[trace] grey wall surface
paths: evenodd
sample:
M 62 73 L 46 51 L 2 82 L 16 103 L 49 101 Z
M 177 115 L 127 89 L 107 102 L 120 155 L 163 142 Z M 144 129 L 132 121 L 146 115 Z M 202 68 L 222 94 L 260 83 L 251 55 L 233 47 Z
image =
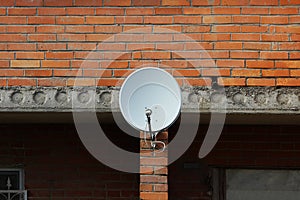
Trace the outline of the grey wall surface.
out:
M 245 169 L 235 170 L 231 169 L 226 171 L 226 200 L 300 200 L 300 170 L 243 170 Z

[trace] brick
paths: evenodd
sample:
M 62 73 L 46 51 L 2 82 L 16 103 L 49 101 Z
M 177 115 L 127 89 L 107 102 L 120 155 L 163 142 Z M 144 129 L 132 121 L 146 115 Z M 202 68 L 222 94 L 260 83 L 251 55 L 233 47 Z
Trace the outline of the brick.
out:
M 110 60 L 128 60 L 132 58 L 132 54 L 131 53 L 119 52 L 105 52 L 101 55 L 103 55 L 103 59 Z
M 64 43 L 39 43 L 38 46 L 38 50 L 66 50 L 66 46 L 68 46 Z
M 185 82 L 192 86 L 211 86 L 211 82 L 212 82 L 210 78 L 188 78 L 184 79 Z
M 283 8 L 270 8 L 270 12 L 268 13 L 272 14 L 276 14 L 277 16 L 277 14 L 281 15 L 288 14 L 298 14 L 298 12 L 297 8 L 293 7 L 289 8 L 285 8 L 281 7 Z
M 244 78 L 223 78 L 219 77 L 218 80 L 218 84 L 224 86 L 245 86 L 246 84 L 246 79 Z
M 7 69 L 5 70 L 0 70 L 0 76 L 8 77 L 11 76 L 9 77 L 18 76 L 23 76 L 24 72 L 23 70 L 17 69 Z
M 298 26 L 292 25 L 288 25 L 290 26 L 275 26 L 275 32 L 280 33 L 300 33 L 300 27 Z
M 44 0 L 44 6 L 52 6 L 56 7 L 65 6 L 72 6 L 73 4 L 73 0 L 62 0 L 64 1 L 60 0 Z
M 30 33 L 35 32 L 35 27 L 33 26 L 24 26 L 19 25 L 15 26 L 7 26 L 7 33 Z
M 70 61 L 68 60 L 42 60 L 42 67 L 45 68 L 69 68 L 70 66 Z
M 241 12 L 243 14 L 251 14 L 249 15 L 258 14 L 262 15 L 265 14 L 269 14 L 269 8 L 265 7 L 246 7 L 244 8 L 240 8 L 242 9 Z
M 11 60 L 10 66 L 13 68 L 39 68 L 40 66 L 40 61 L 38 60 Z
M 211 28 L 210 30 L 210 26 L 198 26 L 193 25 L 189 26 L 184 26 L 183 28 L 183 32 L 192 33 L 197 33 L 206 32 L 210 32 Z
M 7 0 L 5 1 L 0 1 L 0 6 L 3 7 L 1 6 L 5 7 L 14 6 L 15 4 L 15 0 Z
M 260 58 L 265 59 L 288 59 L 288 53 L 286 52 L 268 51 L 263 51 L 265 52 L 260 52 Z
M 202 69 L 202 75 L 205 76 L 230 76 L 230 69 Z
M 56 18 L 56 23 L 59 24 L 84 24 L 84 17 L 78 16 L 60 16 Z
M 99 86 L 120 86 L 122 83 L 122 79 L 110 78 L 101 78 L 100 80 L 96 81 L 96 84 Z
M 99 61 L 91 61 L 87 60 L 81 61 L 83 60 L 72 60 L 71 63 L 72 68 L 97 68 L 101 67 L 99 65 Z
M 269 43 L 265 42 L 244 42 L 244 49 L 247 50 L 245 49 L 252 50 L 270 50 L 271 48 L 271 44 L 268 42 Z
M 192 1 L 186 0 L 162 0 L 162 6 L 190 6 L 190 2 Z
M 38 86 L 66 86 L 66 80 L 61 78 L 46 78 L 42 79 L 38 79 Z
M 153 189 L 153 184 L 140 184 L 140 191 L 152 191 L 153 190 L 152 187 Z
M 27 7 L 32 6 L 43 6 L 43 0 L 15 0 L 15 6 L 29 6 Z
M 241 26 L 241 32 L 246 32 L 251 33 L 255 32 L 260 33 L 268 32 L 268 26 L 249 26 L 243 25 L 245 26 Z
M 46 59 L 56 59 L 60 60 L 71 59 L 73 58 L 73 52 L 46 52 Z
M 231 23 L 232 21 L 232 20 L 231 16 L 203 16 L 203 23 L 213 24 L 226 23 Z
M 260 16 L 240 15 L 242 16 L 233 16 L 232 18 L 232 22 L 235 23 L 247 23 L 251 24 L 253 23 L 257 24 L 256 23 L 258 24 L 260 21 Z
M 280 5 L 299 5 L 300 3 L 298 0 L 281 0 L 280 3 Z
M 125 10 L 123 9 L 125 8 L 111 8 L 105 7 L 103 8 L 96 8 L 96 15 L 105 15 L 103 16 L 112 15 L 114 16 L 119 15 L 124 15 Z M 139 10 L 143 11 L 142 10 L 142 9 L 139 8 Z
M 170 8 L 165 7 L 161 8 L 155 8 L 155 14 L 158 15 L 171 15 L 182 14 L 183 12 L 182 13 L 182 8 Z M 185 14 L 187 14 L 186 12 Z
M 296 50 L 300 50 L 300 42 L 285 42 L 283 43 L 279 43 L 279 46 L 280 50 L 285 50 L 289 51 Z
M 278 68 L 300 68 L 300 61 L 296 60 L 297 61 L 290 60 L 292 61 L 276 61 L 275 63 L 275 67 Z
M 201 16 L 174 16 L 174 23 L 177 24 L 177 23 L 180 24 L 199 24 L 203 21 L 202 20 Z
M 126 15 L 138 15 L 136 16 L 141 15 L 153 15 L 154 13 L 154 9 L 152 8 L 142 8 L 144 9 L 138 8 L 127 8 L 126 11 Z M 124 10 L 123 13 L 121 14 L 124 14 Z
M 65 28 L 64 26 L 49 26 L 45 25 L 44 27 L 43 25 L 41 26 L 36 27 L 36 32 L 39 33 L 63 33 Z
M 66 9 L 64 8 L 56 8 L 40 7 L 42 8 L 38 8 L 38 15 L 45 16 L 43 15 L 48 16 L 48 15 L 51 16 L 55 16 L 66 15 Z
M 290 52 L 290 59 L 300 59 L 300 52 Z
M 154 184 L 154 191 L 159 192 L 163 192 L 168 191 L 168 185 L 166 184 Z
M 12 52 L 0 52 L 0 58 L 1 60 L 8 59 L 14 59 L 14 53 Z
M 143 22 L 143 18 L 140 16 L 116 16 L 115 18 L 115 22 L 118 24 L 139 24 Z
M 277 78 L 276 81 L 276 85 L 279 86 L 300 86 L 300 78 Z
M 141 192 L 140 194 L 140 198 L 143 199 L 150 199 L 163 200 L 168 199 L 168 193 L 166 192 Z
M 180 76 L 189 77 L 196 77 L 200 76 L 200 70 L 192 69 L 180 69 L 173 71 L 173 76 L 180 77 Z
M 36 50 L 36 44 L 30 43 L 10 43 L 8 44 L 7 45 L 7 49 L 10 50 L 23 50 L 32 51 Z
M 16 59 L 44 59 L 44 53 L 42 52 L 16 52 Z
M 82 75 L 82 70 L 80 69 L 81 70 L 75 69 L 54 69 L 53 72 L 53 76 L 58 77 L 71 77 L 82 76 L 83 74 Z
M 27 16 L 32 15 L 36 15 L 37 11 L 37 9 L 35 8 L 9 8 L 7 9 L 8 15 L 22 15 Z
M 242 42 L 216 42 L 214 48 L 217 49 L 242 49 Z
M 34 70 L 25 70 L 25 76 L 34 77 L 48 77 L 52 76 L 52 70 L 48 70 L 42 69 L 44 70 L 36 69 Z
M 86 37 L 86 41 L 96 41 L 96 42 L 100 41 L 104 41 L 109 39 L 110 37 L 111 39 L 111 36 L 107 34 L 87 34 Z M 83 39 L 84 41 L 84 38 Z
M 167 183 L 167 176 L 151 175 L 144 175 L 140 177 L 140 182 L 143 183 Z M 140 162 L 142 162 L 143 159 L 142 158 Z
M 0 79 L 0 85 L 2 86 L 6 86 L 7 84 L 6 85 L 7 80 L 5 79 Z
M 257 69 L 232 69 L 231 75 L 233 76 L 248 77 L 257 77 L 261 75 L 261 71 L 260 73 L 261 70 Z
M 213 0 L 215 1 L 207 0 L 192 0 L 192 5 L 195 6 L 209 6 L 216 5 L 220 5 L 220 0 Z
M 91 69 L 89 70 L 83 70 L 83 75 L 86 77 L 110 77 L 114 74 L 112 74 L 112 70 L 102 70 L 96 69 L 98 70 Z
M 261 40 L 264 41 L 289 41 L 289 35 L 287 34 L 262 34 L 261 36 Z
M 294 77 L 300 77 L 300 70 L 291 70 L 290 73 L 291 76 Z
M 21 78 L 23 79 L 19 78 L 21 79 L 8 79 L 8 81 L 7 85 L 10 86 L 36 86 L 37 84 L 37 83 L 36 79 L 31 79 Z
M 262 1 L 258 0 L 250 0 L 250 5 L 259 6 L 271 6 L 278 5 L 278 0 L 266 0 Z
M 256 60 L 247 60 L 246 63 L 246 67 L 249 68 L 274 68 L 274 61 L 257 60 Z
M 75 6 L 89 6 L 87 7 L 94 6 L 102 6 L 102 0 L 75 0 L 74 3 Z
M 300 41 L 300 34 L 292 34 L 291 36 L 291 40 L 294 41 Z
M 115 0 L 104 0 L 104 4 L 102 5 L 107 6 L 130 6 L 131 4 L 131 0 L 121 0 L 123 1 Z
M 216 25 L 212 27 L 212 32 L 226 32 L 224 33 L 232 32 L 230 33 L 235 32 L 239 32 L 241 31 L 240 28 L 241 30 L 240 26 L 228 25 Z
M 160 67 L 169 68 L 187 68 L 187 64 L 188 64 L 186 60 L 164 60 L 159 64 L 161 64 Z
M 99 45 L 98 43 L 97 49 L 101 50 L 104 51 L 102 50 L 109 51 L 116 51 L 125 50 L 126 46 L 124 43 L 100 43 Z M 142 47 L 142 44 L 141 45 Z
M 128 68 L 129 66 L 128 61 L 114 61 L 112 62 L 108 61 L 104 61 L 100 63 L 100 67 L 102 68 L 115 69 Z
M 182 31 L 181 25 L 156 25 L 158 26 L 154 26 L 154 32 L 157 33 L 166 33 L 170 32 L 169 33 L 173 31 L 180 32 Z M 150 30 L 149 32 L 151 32 Z
M 87 16 L 86 19 L 86 24 L 114 24 L 114 17 L 112 16 Z
M 79 16 L 84 15 L 82 16 L 89 15 L 94 15 L 95 13 L 95 9 L 93 8 L 84 8 L 86 7 L 82 8 L 73 7 L 69 8 L 66 8 L 66 13 L 69 15 L 73 15 L 71 16 L 81 15 Z
M 230 68 L 234 67 L 243 68 L 244 66 L 244 61 L 242 60 L 217 60 L 216 65 L 219 67 L 230 67 Z
M 0 16 L 0 23 L 3 24 L 26 24 L 26 17 L 24 16 Z
M 229 52 L 227 51 L 207 51 L 209 57 L 207 57 L 204 53 L 203 57 L 212 58 L 229 58 Z
M 275 86 L 275 79 L 271 79 L 259 78 L 248 78 L 247 81 L 247 85 L 250 86 Z
M 169 16 L 145 16 L 144 19 L 144 23 L 147 24 L 169 24 L 173 23 L 173 17 Z
M 300 19 L 299 15 L 295 16 L 289 16 L 289 23 L 291 24 L 295 23 L 296 24 L 300 23 Z
M 132 41 L 130 42 L 144 41 L 144 36 L 141 34 L 119 34 L 114 36 L 115 41 L 120 42 L 125 42 Z
M 118 78 L 122 77 L 126 77 L 134 71 L 132 70 L 119 69 L 115 69 L 113 75 L 114 77 L 118 77 Z
M 259 53 L 258 52 L 250 51 L 233 51 L 235 52 L 230 52 L 230 57 L 233 58 L 257 58 L 259 57 Z
M 262 16 L 261 19 L 261 23 L 264 24 L 288 24 L 288 17 L 286 16 Z
M 141 158 L 140 161 L 140 165 L 144 165 L 148 166 L 146 165 L 155 166 L 163 166 L 167 165 L 168 161 L 168 159 L 163 157 L 155 158 L 156 157 L 152 158 L 154 157 L 150 157 L 148 158 Z
M 280 77 L 289 76 L 290 74 L 289 70 L 282 70 L 278 69 L 280 70 L 277 69 L 273 70 L 269 69 L 267 70 L 262 70 L 262 76 L 267 77 Z
M 244 6 L 248 5 L 248 0 L 223 0 L 221 5 L 228 6 Z
M 0 8 L 0 15 L 6 15 L 6 8 Z
M 28 19 L 28 24 L 38 24 L 36 25 L 45 24 L 55 24 L 55 17 L 53 16 L 29 16 Z
M 57 40 L 60 41 L 85 41 L 86 39 L 86 35 L 84 34 L 58 34 L 57 36 Z
M 160 0 L 132 0 L 132 6 L 159 6 L 160 4 Z
M 10 61 L 8 60 L 0 60 L 0 68 L 8 68 L 9 66 Z
M 68 50 L 92 50 L 96 49 L 96 43 L 68 43 Z
M 122 32 L 122 27 L 120 26 L 95 26 L 95 33 L 117 33 Z
M 31 41 L 37 41 L 41 42 L 50 41 L 56 41 L 56 35 L 52 34 L 29 34 L 28 37 L 28 39 L 26 40 Z
M 241 9 L 239 8 L 234 8 L 230 7 L 230 8 L 223 7 L 221 8 L 213 8 L 213 14 L 239 14 L 241 13 Z M 207 14 L 209 14 L 208 12 Z
M 215 41 L 224 40 L 222 41 L 226 40 L 230 40 L 230 34 L 220 33 L 222 34 L 218 33 L 214 33 L 214 34 L 209 33 L 207 34 L 203 34 L 203 40 L 206 41 Z

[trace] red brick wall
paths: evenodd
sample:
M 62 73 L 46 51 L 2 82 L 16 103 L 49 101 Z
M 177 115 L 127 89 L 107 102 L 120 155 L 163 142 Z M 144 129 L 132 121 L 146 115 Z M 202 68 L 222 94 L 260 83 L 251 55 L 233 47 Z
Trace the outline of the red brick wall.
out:
M 199 132 L 194 142 L 185 154 L 176 162 L 169 166 L 169 199 L 179 200 L 183 199 L 187 200 L 194 199 L 209 200 L 210 198 L 207 194 L 209 187 L 207 180 L 212 167 L 223 168 L 253 168 L 257 169 L 261 168 L 272 169 L 290 168 L 295 169 L 300 167 L 300 161 L 299 157 L 300 151 L 300 143 L 299 126 L 279 126 L 271 125 L 267 126 L 247 125 L 229 125 L 225 126 L 219 141 L 210 154 L 205 158 L 201 160 L 197 156 L 208 126 L 201 125 L 199 129 Z M 191 164 L 195 164 L 199 163 L 200 168 L 184 168 L 184 164 Z M 169 135 L 173 135 L 175 127 L 169 131 Z M 172 148 L 168 151 L 172 154 Z
M 191 85 L 210 85 L 213 81 L 220 85 L 263 86 L 299 86 L 300 64 L 300 34 L 299 0 L 151 0 L 33 0 L 2 0 L 0 6 L 0 86 L 60 86 L 73 85 L 76 75 L 83 80 L 77 84 L 86 85 L 115 85 L 122 76 L 143 63 L 150 63 L 154 66 L 170 65 L 167 68 L 175 68 L 184 76 L 189 77 Z M 198 53 L 190 52 L 194 47 L 177 35 L 163 35 L 151 30 L 143 43 L 137 45 L 134 41 L 144 41 L 140 36 L 135 36 L 132 44 L 128 44 L 128 36 L 124 35 L 117 37 L 118 43 L 102 45 L 100 49 L 106 49 L 95 54 L 95 60 L 88 60 L 80 70 L 81 64 L 89 52 L 96 48 L 98 44 L 114 34 L 144 26 L 165 27 L 183 33 L 197 41 L 209 54 L 217 66 L 209 66 L 200 64 L 196 66 L 197 70 L 191 68 L 190 62 L 199 58 Z M 116 51 L 123 54 L 104 71 L 100 69 L 106 66 Z M 186 52 L 188 59 L 184 60 L 177 55 L 176 51 Z M 166 47 L 176 52 L 158 50 Z M 103 72 L 103 78 L 99 83 L 97 78 Z M 179 76 L 174 70 L 170 70 L 175 75 Z
M 41 200 L 42 199 L 53 199 L 57 200 L 62 199 L 68 200 L 81 199 L 105 199 L 118 200 L 139 199 L 139 174 L 130 174 L 114 170 L 100 163 L 89 154 L 81 143 L 73 125 L 58 125 L 50 124 L 46 125 L 28 124 L 10 124 L 8 125 L 0 125 L 1 130 L 0 137 L 0 168 L 23 168 L 25 172 L 25 186 L 28 191 L 29 199 Z M 114 141 L 116 141 L 116 137 L 120 138 L 120 132 L 110 126 L 110 138 Z M 119 146 L 128 146 L 126 139 L 116 142 Z M 134 144 L 132 140 L 129 140 L 130 144 Z M 135 148 L 138 150 L 138 141 Z

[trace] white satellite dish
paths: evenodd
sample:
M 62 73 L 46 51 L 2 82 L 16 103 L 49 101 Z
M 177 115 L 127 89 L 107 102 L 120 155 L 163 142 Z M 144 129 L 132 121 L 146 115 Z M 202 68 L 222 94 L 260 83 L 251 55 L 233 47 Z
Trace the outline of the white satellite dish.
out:
M 162 69 L 151 67 L 145 67 L 137 70 L 125 79 L 120 91 L 119 102 L 121 112 L 126 121 L 134 128 L 141 131 L 148 131 L 158 132 L 168 127 L 176 120 L 179 115 L 181 106 L 181 90 L 176 80 L 169 73 Z M 149 116 L 151 117 L 151 125 L 148 122 Z M 149 124 L 151 129 L 149 130 Z

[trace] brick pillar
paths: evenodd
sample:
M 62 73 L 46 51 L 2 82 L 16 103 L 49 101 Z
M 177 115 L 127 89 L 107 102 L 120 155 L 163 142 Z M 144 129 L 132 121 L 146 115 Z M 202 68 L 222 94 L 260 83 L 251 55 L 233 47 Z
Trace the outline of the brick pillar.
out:
M 162 152 L 159 150 L 152 151 L 150 141 L 148 136 L 145 143 L 144 137 L 144 133 L 141 133 L 140 156 L 140 200 L 168 200 L 168 169 L 167 165 L 168 161 L 168 152 L 167 148 Z M 168 138 L 168 132 L 164 131 L 157 135 L 157 141 L 163 141 L 167 146 Z

